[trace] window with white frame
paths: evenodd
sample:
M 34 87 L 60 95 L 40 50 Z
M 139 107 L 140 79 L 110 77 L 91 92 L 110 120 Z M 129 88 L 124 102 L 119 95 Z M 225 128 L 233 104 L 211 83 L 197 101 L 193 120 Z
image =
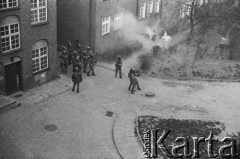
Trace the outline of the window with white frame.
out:
M 9 51 L 15 50 L 19 48 L 20 48 L 20 34 L 19 21 L 18 17 L 14 16 L 8 16 L 10 17 L 6 17 L 0 24 L 0 27 L 1 43 L 2 52 L 5 53 Z
M 108 33 L 110 33 L 110 23 L 111 19 L 109 15 L 108 17 L 106 17 L 102 18 L 102 36 Z
M 188 16 L 190 16 L 191 12 L 192 4 L 190 1 L 189 3 L 183 4 L 180 6 L 180 14 L 179 19 L 183 19 Z
M 208 0 L 199 0 L 199 6 L 200 6 L 208 4 Z
M 161 0 L 155 0 L 154 5 L 154 13 L 159 13 L 160 12 L 160 8 Z
M 122 26 L 122 22 L 123 24 L 122 19 L 122 12 L 120 12 L 114 15 L 114 30 L 117 30 L 121 28 Z
M 0 10 L 3 9 L 13 8 L 18 6 L 18 0 L 0 0 Z
M 150 15 L 150 13 L 153 13 L 153 3 L 154 5 L 153 0 L 149 0 L 148 2 L 147 11 L 147 15 Z
M 32 50 L 32 67 L 33 73 L 35 73 L 48 68 L 48 48 L 47 41 L 43 40 L 41 40 L 39 41 L 33 45 Z
M 47 0 L 30 0 L 31 6 L 31 24 L 34 24 L 43 22 L 47 21 Z
M 146 3 L 142 3 L 140 4 L 139 15 L 139 19 L 144 19 L 146 15 Z

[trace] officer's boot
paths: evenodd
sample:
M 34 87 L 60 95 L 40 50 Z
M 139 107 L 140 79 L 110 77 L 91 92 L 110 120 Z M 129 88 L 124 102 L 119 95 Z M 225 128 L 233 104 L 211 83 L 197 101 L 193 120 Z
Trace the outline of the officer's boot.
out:
M 130 84 L 128 88 L 129 92 L 131 89 L 132 84 Z
M 137 89 L 140 90 L 142 89 L 139 87 L 139 83 L 137 81 Z
M 72 92 L 74 92 L 75 86 L 75 82 L 73 85 Z
M 132 89 L 131 92 L 131 94 L 134 94 L 134 89 Z
M 92 76 L 96 76 L 97 75 L 93 72 L 95 71 L 92 71 Z
M 121 68 L 119 74 L 120 72 L 120 78 L 122 79 L 123 78 L 122 75 L 122 71 Z
M 86 69 L 86 65 L 84 65 L 84 73 L 87 73 Z

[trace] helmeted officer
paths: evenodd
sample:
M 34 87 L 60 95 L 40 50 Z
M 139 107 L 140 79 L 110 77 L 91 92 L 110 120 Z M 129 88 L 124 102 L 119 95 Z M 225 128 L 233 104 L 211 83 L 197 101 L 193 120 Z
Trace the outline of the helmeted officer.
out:
M 139 75 L 135 69 L 131 68 L 128 74 L 128 76 L 130 80 L 130 84 L 128 88 L 129 92 L 130 90 L 133 95 L 134 93 L 135 90 L 134 90 L 137 85 L 137 89 L 140 90 L 142 89 L 139 87 L 139 84 L 136 76 L 140 76 Z
M 119 57 L 118 55 L 117 60 L 115 64 L 115 78 L 117 78 L 117 75 L 119 71 L 119 75 L 121 79 L 122 77 L 122 61 L 120 55 Z
M 82 83 L 82 75 L 79 69 L 76 67 L 74 73 L 73 71 L 72 77 L 73 85 L 72 92 L 74 92 L 75 88 L 76 85 L 77 87 L 77 93 L 79 93 L 79 86 L 81 81 Z
M 94 68 L 96 63 L 98 62 L 94 59 L 94 54 L 91 54 L 89 60 L 89 69 L 90 69 L 87 74 L 89 76 L 90 76 L 90 72 L 92 72 L 92 76 L 96 76 L 94 72 L 95 68 Z
M 60 68 L 61 68 L 63 73 L 67 73 L 68 63 L 68 58 L 67 51 L 65 50 L 63 50 L 62 55 L 58 58 L 60 58 Z
M 82 50 L 83 51 L 82 48 L 82 47 L 78 40 L 76 40 L 76 50 L 78 55 L 81 56 L 82 56 L 82 52 L 83 54 Z
M 77 56 L 75 61 L 73 65 L 73 71 L 74 73 L 76 66 L 79 70 L 79 72 L 80 70 L 82 74 L 82 63 L 79 56 Z
M 87 51 L 84 51 L 82 57 L 83 65 L 84 69 L 83 67 L 84 71 L 84 73 L 88 73 L 87 72 L 86 70 L 89 63 L 88 60 L 89 62 L 89 54 L 88 56 Z

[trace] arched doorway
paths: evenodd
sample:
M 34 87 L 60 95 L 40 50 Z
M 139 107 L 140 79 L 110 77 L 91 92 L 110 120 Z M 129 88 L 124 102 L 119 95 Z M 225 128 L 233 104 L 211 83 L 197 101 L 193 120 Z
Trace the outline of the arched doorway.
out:
M 21 70 L 21 59 L 18 57 L 12 57 L 4 63 L 5 80 L 6 88 L 6 92 L 7 94 L 11 94 L 16 92 L 22 89 L 22 85 Z

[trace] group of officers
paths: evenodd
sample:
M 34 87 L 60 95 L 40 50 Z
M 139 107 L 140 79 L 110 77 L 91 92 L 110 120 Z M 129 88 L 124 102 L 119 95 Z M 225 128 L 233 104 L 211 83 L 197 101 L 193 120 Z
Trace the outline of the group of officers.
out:
M 61 67 L 63 73 L 67 73 L 67 70 L 70 65 L 72 65 L 73 71 L 72 76 L 73 86 L 72 91 L 74 92 L 76 86 L 77 88 L 77 93 L 79 93 L 79 86 L 82 81 L 82 74 L 86 72 L 89 77 L 92 72 L 92 76 L 96 76 L 95 71 L 94 73 L 95 68 L 94 67 L 97 62 L 95 58 L 95 55 L 92 50 L 91 45 L 88 45 L 85 50 L 83 50 L 81 45 L 77 39 L 75 42 L 75 46 L 72 46 L 72 44 L 69 40 L 67 43 L 67 47 L 63 46 L 62 47 L 62 53 L 60 57 L 60 69 Z M 138 83 L 137 76 L 140 76 L 139 71 L 135 70 L 136 69 L 131 68 L 128 74 L 128 78 L 130 79 L 130 84 L 128 88 L 129 92 L 130 90 L 132 94 L 134 94 L 136 85 L 138 90 L 141 90 Z M 117 78 L 117 74 L 119 73 L 119 77 L 122 78 L 122 60 L 120 56 L 118 56 L 115 65 L 115 78 Z M 87 72 L 87 70 L 88 66 L 89 68 Z
M 140 74 L 139 71 L 138 71 L 133 68 L 131 68 L 128 74 L 128 78 L 130 79 L 130 84 L 128 88 L 129 92 L 130 90 L 133 95 L 135 91 L 135 87 L 137 86 L 137 89 L 140 90 L 141 90 L 141 89 L 138 82 L 137 77 L 141 75 Z M 119 78 L 123 79 L 122 78 L 122 61 L 121 56 L 118 56 L 116 61 L 115 64 L 115 77 L 116 79 L 119 72 Z
M 77 88 L 77 93 L 79 93 L 79 85 L 81 81 L 82 83 L 82 74 L 86 72 L 89 77 L 91 73 L 92 75 L 93 76 L 97 76 L 96 75 L 94 71 L 95 64 L 98 62 L 95 60 L 95 56 L 91 48 L 91 45 L 88 45 L 84 51 L 78 40 L 75 41 L 75 46 L 72 45 L 71 41 L 68 41 L 67 43 L 67 47 L 63 46 L 62 47 L 62 53 L 60 57 L 60 67 L 63 73 L 67 73 L 68 68 L 71 64 L 72 65 L 73 71 L 72 75 L 73 87 L 72 91 L 76 90 L 75 89 L 76 86 Z M 87 70 L 88 66 L 89 68 L 87 72 Z

